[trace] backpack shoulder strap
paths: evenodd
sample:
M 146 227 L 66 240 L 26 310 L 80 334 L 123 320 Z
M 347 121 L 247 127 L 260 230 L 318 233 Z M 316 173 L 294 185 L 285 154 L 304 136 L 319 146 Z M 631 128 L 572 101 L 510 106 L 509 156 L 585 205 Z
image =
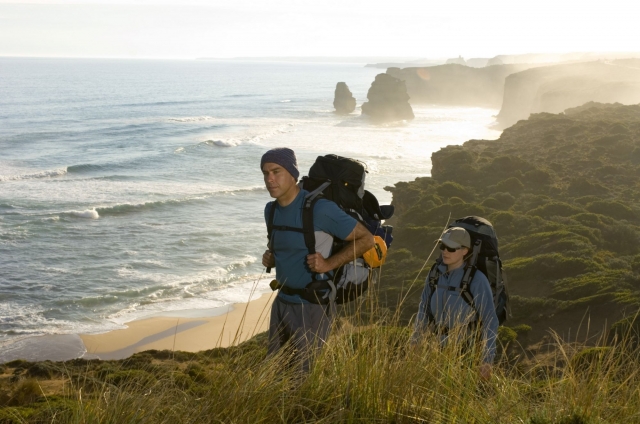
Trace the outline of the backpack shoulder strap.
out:
M 438 267 L 439 263 L 439 259 L 432 266 L 428 274 L 427 279 L 428 284 L 430 288 L 430 292 L 429 296 L 427 300 L 426 308 L 427 314 L 427 322 L 435 322 L 435 318 L 431 309 L 431 300 L 435 292 L 436 288 L 437 282 L 441 275 L 441 273 Z
M 477 320 L 479 317 L 479 312 L 476 306 L 472 295 L 470 291 L 470 285 L 474 278 L 477 270 L 477 260 L 481 248 L 482 242 L 479 238 L 474 244 L 472 248 L 472 253 L 465 267 L 465 271 L 461 283 L 461 290 L 460 294 L 462 298 L 475 312 Z
M 315 247 L 316 247 L 314 219 L 314 209 L 315 205 L 322 197 L 322 191 L 332 183 L 328 181 L 319 186 L 319 187 L 306 195 L 305 198 L 302 211 L 302 230 L 306 247 L 310 255 L 316 253 Z M 317 275 L 314 271 L 312 274 L 312 279 L 316 280 Z
M 274 220 L 276 208 L 276 201 L 272 201 L 271 204 L 270 208 L 267 222 L 267 226 L 268 248 L 272 250 L 272 236 L 274 225 Z

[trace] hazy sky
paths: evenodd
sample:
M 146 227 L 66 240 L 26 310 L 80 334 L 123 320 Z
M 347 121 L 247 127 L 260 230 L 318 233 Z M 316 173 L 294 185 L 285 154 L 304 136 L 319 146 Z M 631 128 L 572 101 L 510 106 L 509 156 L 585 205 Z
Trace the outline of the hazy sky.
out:
M 160 1 L 148 0 L 126 1 L 82 0 L 69 2 L 53 1 L 0 1 L 0 56 L 182 58 L 256 56 L 404 56 L 437 58 L 461 55 L 465 57 L 491 57 L 498 54 L 594 51 L 640 51 L 640 2 L 632 0 L 583 1 L 541 0 L 452 0 L 435 2 L 427 0 L 313 0 L 262 0 Z

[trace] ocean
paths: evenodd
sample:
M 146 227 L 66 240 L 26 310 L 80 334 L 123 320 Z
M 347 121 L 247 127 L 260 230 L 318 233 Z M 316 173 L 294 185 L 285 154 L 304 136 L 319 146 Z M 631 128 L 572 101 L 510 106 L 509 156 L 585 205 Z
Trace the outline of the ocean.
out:
M 255 63 L 231 61 L 196 61 L 0 58 L 0 351 L 7 351 L 27 338 L 40 335 L 94 333 L 123 328 L 129 321 L 152 315 L 211 310 L 232 303 L 247 302 L 259 277 L 258 292 L 268 292 L 260 259 L 266 247 L 266 230 L 262 213 L 269 199 L 259 167 L 260 157 L 269 148 L 285 146 L 295 150 L 303 176 L 318 155 L 333 153 L 365 161 L 369 171 L 365 185 L 384 204 L 391 202 L 391 195 L 384 187 L 430 174 L 430 154 L 444 146 L 476 139 L 496 139 L 501 133 L 491 127 L 497 110 L 414 105 L 415 120 L 375 126 L 357 111 L 347 116 L 334 115 L 332 103 L 336 82 L 345 81 L 361 105 L 378 70 L 354 64 Z

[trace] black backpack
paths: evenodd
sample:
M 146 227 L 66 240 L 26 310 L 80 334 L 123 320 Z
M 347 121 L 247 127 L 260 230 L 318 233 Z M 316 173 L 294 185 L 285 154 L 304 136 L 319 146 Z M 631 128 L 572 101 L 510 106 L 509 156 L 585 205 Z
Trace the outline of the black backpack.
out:
M 469 216 L 455 220 L 447 228 L 462 227 L 470 234 L 472 247 L 471 252 L 465 264 L 465 271 L 461 285 L 461 297 L 479 314 L 469 288 L 477 269 L 481 271 L 487 278 L 490 284 L 495 308 L 499 324 L 502 325 L 510 315 L 509 298 L 507 287 L 507 279 L 503 269 L 498 250 L 498 240 L 492 224 L 484 218 L 475 216 Z M 440 273 L 438 267 L 441 263 L 441 256 L 432 267 L 428 275 L 428 282 L 431 288 L 431 295 L 433 295 Z M 428 318 L 433 320 L 433 315 Z
M 381 236 L 387 246 L 391 245 L 393 227 L 382 224 L 382 220 L 390 218 L 393 214 L 395 208 L 390 205 L 380 206 L 375 196 L 363 188 L 367 171 L 363 162 L 331 154 L 317 157 L 308 174 L 301 179 L 299 186 L 309 192 L 305 199 L 302 214 L 303 228 L 280 227 L 273 224 L 276 201 L 272 203 L 267 226 L 269 242 L 272 240 L 273 230 L 296 231 L 303 233 L 306 246 L 310 254 L 315 253 L 315 235 L 313 221 L 313 212 L 315 203 L 322 198 L 334 201 L 343 210 L 368 228 L 372 234 Z M 358 297 L 367 290 L 371 279 L 371 269 L 361 257 L 334 270 L 331 280 L 317 280 L 313 273 L 313 281 L 303 289 L 293 289 L 279 284 L 271 288 L 281 290 L 287 294 L 297 294 L 304 299 L 313 303 L 326 304 L 333 300 L 338 304 L 346 303 Z M 345 244 L 343 240 L 334 239 L 332 252 L 338 252 Z M 335 295 L 335 299 L 330 297 Z

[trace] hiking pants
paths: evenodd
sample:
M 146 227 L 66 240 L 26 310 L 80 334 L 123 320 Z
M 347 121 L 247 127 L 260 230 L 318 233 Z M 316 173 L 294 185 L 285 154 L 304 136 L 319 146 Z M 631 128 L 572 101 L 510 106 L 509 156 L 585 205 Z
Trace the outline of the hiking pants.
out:
M 314 356 L 319 353 L 322 347 L 328 338 L 332 320 L 329 311 L 329 305 L 290 303 L 276 297 L 272 305 L 270 318 L 268 355 L 272 355 L 282 348 L 285 344 L 290 343 L 290 347 L 294 350 L 293 363 L 288 365 L 298 365 L 304 373 L 308 372 Z

